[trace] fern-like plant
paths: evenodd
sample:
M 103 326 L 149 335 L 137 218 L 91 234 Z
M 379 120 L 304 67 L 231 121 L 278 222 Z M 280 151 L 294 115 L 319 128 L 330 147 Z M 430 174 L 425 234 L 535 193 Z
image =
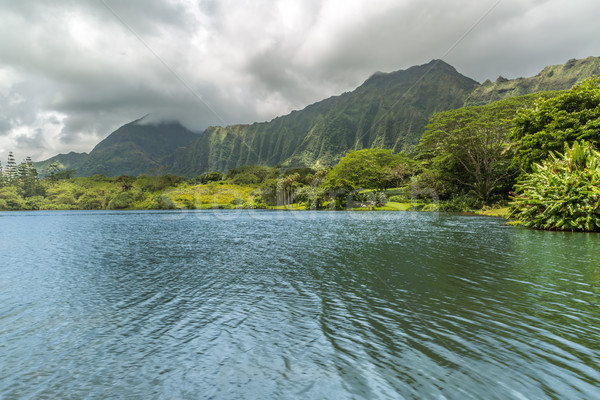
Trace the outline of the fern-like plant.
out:
M 570 149 L 566 143 L 564 154 L 558 155 L 551 153 L 548 159 L 539 164 L 534 164 L 531 172 L 520 176 L 515 186 L 517 192 L 512 199 L 511 206 L 511 216 L 520 222 L 525 226 L 538 229 L 578 231 L 600 231 L 600 154 L 588 142 L 574 142 Z

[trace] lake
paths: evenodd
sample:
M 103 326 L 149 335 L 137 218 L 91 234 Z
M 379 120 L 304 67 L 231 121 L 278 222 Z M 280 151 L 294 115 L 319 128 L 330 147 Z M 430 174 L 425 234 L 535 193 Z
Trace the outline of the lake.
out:
M 395 212 L 325 212 L 211 211 L 135 212 L 84 211 L 0 213 L 0 399 L 80 399 L 84 398 L 165 399 L 307 398 L 314 399 L 477 399 L 600 398 L 600 235 L 534 231 L 505 226 L 502 219 L 429 213 Z

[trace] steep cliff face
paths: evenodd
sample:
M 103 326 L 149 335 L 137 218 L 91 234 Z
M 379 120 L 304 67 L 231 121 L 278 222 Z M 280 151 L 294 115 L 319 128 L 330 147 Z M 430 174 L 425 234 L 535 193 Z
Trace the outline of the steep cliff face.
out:
M 465 102 L 465 106 L 474 105 L 483 105 L 495 101 L 511 97 L 549 90 L 565 90 L 569 89 L 577 82 L 595 75 L 600 75 L 600 57 L 589 57 L 581 60 L 572 59 L 561 65 L 546 66 L 537 76 L 526 78 L 519 78 L 510 80 L 500 77 L 494 82 L 487 81 L 472 92 Z
M 210 170 L 224 171 L 236 166 L 254 164 L 293 166 L 315 166 L 334 165 L 348 150 L 375 147 L 391 148 L 395 151 L 411 150 L 417 143 L 430 116 L 435 112 L 460 107 L 478 83 L 460 74 L 451 66 L 440 60 L 435 60 L 427 64 L 391 73 L 376 73 L 354 91 L 330 98 L 265 123 L 208 128 L 200 138 L 186 148 L 175 153 L 172 158 L 173 172 L 189 175 Z

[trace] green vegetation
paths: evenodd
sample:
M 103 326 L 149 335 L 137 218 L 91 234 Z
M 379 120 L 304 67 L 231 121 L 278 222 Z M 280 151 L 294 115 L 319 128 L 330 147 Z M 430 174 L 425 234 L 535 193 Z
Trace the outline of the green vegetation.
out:
M 399 186 L 411 172 L 412 161 L 402 153 L 395 154 L 390 150 L 376 148 L 355 151 L 351 151 L 341 159 L 339 163 L 328 173 L 324 183 L 326 187 L 337 189 L 345 189 L 349 191 L 359 188 L 364 188 L 375 189 L 379 191 Z
M 526 226 L 539 229 L 585 231 L 600 231 L 600 152 L 594 149 L 589 143 L 575 141 L 571 147 L 565 145 L 564 155 L 557 155 L 551 152 L 549 159 L 545 160 L 540 164 L 534 164 L 530 173 L 523 174 L 519 179 L 516 185 L 516 190 L 520 193 L 513 198 L 512 207 L 512 216 Z
M 433 187 L 444 199 L 452 196 L 466 198 L 465 203 L 478 205 L 505 198 L 519 170 L 513 164 L 514 150 L 508 138 L 508 133 L 513 124 L 512 120 L 520 108 L 532 106 L 538 98 L 553 97 L 555 93 L 545 92 L 540 94 L 523 96 L 499 101 L 486 106 L 468 107 L 434 114 L 417 148 L 417 158 L 421 161 L 424 172 L 415 182 L 415 186 Z
M 577 141 L 585 140 L 596 146 L 600 145 L 600 91 L 598 87 L 599 79 L 591 78 L 576 85 L 570 90 L 563 92 L 557 97 L 546 99 L 540 98 L 533 108 L 523 109 L 514 120 L 515 125 L 510 134 L 511 139 L 518 143 L 518 153 L 515 161 L 521 164 L 525 170 L 530 170 L 534 164 L 548 158 L 550 153 L 562 151 L 565 143 L 570 145 Z
M 460 107 L 470 93 L 477 85 L 475 81 L 460 74 L 452 67 L 440 60 L 434 60 L 428 64 L 390 73 L 376 73 L 354 91 L 335 96 L 313 104 L 300 111 L 296 111 L 268 122 L 222 127 L 210 127 L 193 143 L 176 154 L 178 165 L 172 170 L 177 174 L 190 175 L 211 170 L 226 171 L 235 167 L 254 164 L 279 165 L 286 167 L 311 167 L 317 169 L 334 166 L 349 151 L 376 147 L 390 149 L 396 152 L 412 150 L 419 140 L 429 117 L 435 112 Z
M 521 111 L 517 118 L 511 135 L 517 142 L 519 152 L 514 162 L 521 162 L 524 168 L 515 186 L 517 192 L 514 196 L 512 204 L 512 215 L 525 226 L 544 229 L 583 231 L 600 231 L 600 200 L 600 154 L 597 149 L 600 144 L 600 94 L 599 79 L 591 78 L 552 99 L 537 101 L 535 109 Z M 565 154 L 559 155 L 558 146 L 563 146 Z

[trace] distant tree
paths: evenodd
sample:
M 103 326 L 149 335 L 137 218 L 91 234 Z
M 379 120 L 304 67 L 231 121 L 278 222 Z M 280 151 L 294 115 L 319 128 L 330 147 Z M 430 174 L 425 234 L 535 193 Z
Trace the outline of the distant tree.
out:
M 535 107 L 522 110 L 513 120 L 514 126 L 511 130 L 510 137 L 518 146 L 518 151 L 516 159 L 526 171 L 530 171 L 534 164 L 546 159 L 551 152 L 559 153 L 563 151 L 565 143 L 569 145 L 582 140 L 586 141 L 596 148 L 600 147 L 600 80 L 596 78 L 590 78 L 574 86 L 569 90 L 562 92 L 559 96 L 548 99 L 541 99 L 535 103 Z
M 10 185 L 15 184 L 18 179 L 18 174 L 16 161 L 14 156 L 12 152 L 9 152 L 9 153 L 5 170 L 6 183 Z
M 348 152 L 340 161 L 327 175 L 323 183 L 327 187 L 335 189 L 343 189 L 351 191 L 358 188 L 366 188 L 378 190 L 386 190 L 393 183 L 397 183 L 399 175 L 394 175 L 392 171 L 401 168 L 404 170 L 408 169 L 411 161 L 403 153 L 395 154 L 390 150 L 377 148 L 372 149 L 366 149 Z
M 259 184 L 268 179 L 275 178 L 278 176 L 279 172 L 277 168 L 257 165 L 251 165 L 249 166 L 245 166 L 233 168 L 228 171 L 226 178 L 232 182 L 238 184 Z
M 306 208 L 314 210 L 323 208 L 323 205 L 326 199 L 327 191 L 326 189 L 319 187 L 315 185 L 307 185 L 301 187 L 296 190 L 295 195 L 295 200 L 301 203 L 306 203 Z
M 135 179 L 137 178 L 126 175 L 120 175 L 116 180 L 116 181 L 121 187 L 122 192 L 126 192 L 133 188 L 133 183 L 137 180 Z
M 56 182 L 60 180 L 67 180 L 71 179 L 76 175 L 77 171 L 75 170 L 61 170 L 58 162 L 54 161 L 49 165 L 48 170 L 48 179 L 53 182 Z
M 280 201 L 279 203 L 285 205 L 294 203 L 296 189 L 300 186 L 300 174 L 294 172 L 294 174 L 282 177 L 278 181 L 277 188 Z
M 49 165 L 48 170 L 48 179 L 51 181 L 56 181 L 58 180 L 56 176 L 56 175 L 59 171 L 59 165 L 57 161 L 54 161 Z
M 196 178 L 196 182 L 202 184 L 206 184 L 210 182 L 217 182 L 223 180 L 224 176 L 223 173 L 216 171 L 212 171 L 214 172 L 207 172 L 200 175 Z
M 23 197 L 30 197 L 44 194 L 43 193 L 43 189 L 39 183 L 38 173 L 34 166 L 31 158 L 27 157 L 25 161 L 20 164 L 17 169 L 18 169 L 19 180 L 21 184 L 23 195 Z

